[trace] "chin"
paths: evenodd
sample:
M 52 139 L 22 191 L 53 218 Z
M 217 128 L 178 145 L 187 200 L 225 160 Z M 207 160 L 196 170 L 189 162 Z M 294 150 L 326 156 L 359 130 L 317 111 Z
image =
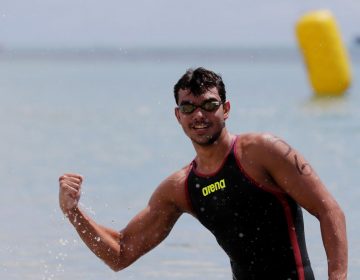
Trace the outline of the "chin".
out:
M 212 135 L 205 135 L 200 137 L 192 138 L 191 140 L 195 143 L 201 146 L 209 146 L 213 144 L 217 141 L 221 133 L 220 131 L 219 133 Z

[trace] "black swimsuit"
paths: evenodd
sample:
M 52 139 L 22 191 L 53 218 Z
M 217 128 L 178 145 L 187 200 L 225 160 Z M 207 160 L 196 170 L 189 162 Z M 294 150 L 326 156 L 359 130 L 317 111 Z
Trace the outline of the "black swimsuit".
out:
M 257 183 L 248 176 L 235 156 L 236 145 L 234 140 L 232 147 L 225 159 L 223 165 L 215 174 L 203 175 L 196 171 L 196 164 L 194 160 L 191 164 L 187 180 L 187 188 L 190 202 L 193 210 L 200 222 L 213 233 L 219 244 L 225 251 L 230 259 L 234 280 L 253 279 L 296 280 L 309 280 L 314 278 L 307 252 L 305 243 L 302 213 L 301 209 L 295 201 L 283 192 L 272 189 Z

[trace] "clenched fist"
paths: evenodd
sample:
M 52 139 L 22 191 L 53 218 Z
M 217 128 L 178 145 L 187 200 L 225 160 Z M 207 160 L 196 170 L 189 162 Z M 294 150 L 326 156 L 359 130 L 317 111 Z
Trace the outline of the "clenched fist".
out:
M 59 199 L 60 207 L 62 210 L 64 214 L 68 214 L 73 208 L 77 206 L 81 195 L 81 186 L 83 179 L 84 178 L 80 175 L 74 174 L 65 174 L 59 178 L 59 183 L 60 187 L 59 192 Z

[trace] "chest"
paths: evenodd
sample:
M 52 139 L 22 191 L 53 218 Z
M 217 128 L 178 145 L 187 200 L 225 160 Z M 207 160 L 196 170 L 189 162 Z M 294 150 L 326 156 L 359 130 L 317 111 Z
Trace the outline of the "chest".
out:
M 265 225 L 270 220 L 274 221 L 273 217 L 281 216 L 285 213 L 277 195 L 263 189 L 244 173 L 241 170 L 235 163 L 229 162 L 214 176 L 209 177 L 199 176 L 193 171 L 189 174 L 187 186 L 192 207 L 199 221 L 210 230 L 214 231 L 219 228 L 229 227 L 229 225 L 236 225 L 236 227 L 240 227 L 244 225 L 257 228 L 261 225 Z

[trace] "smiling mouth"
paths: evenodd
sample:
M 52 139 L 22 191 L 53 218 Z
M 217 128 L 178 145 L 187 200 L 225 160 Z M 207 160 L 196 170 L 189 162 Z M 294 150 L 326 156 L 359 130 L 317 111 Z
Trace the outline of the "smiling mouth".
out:
M 194 125 L 193 128 L 198 129 L 202 129 L 207 128 L 210 126 L 203 124 L 201 125 Z
M 206 129 L 210 127 L 210 125 L 208 124 L 196 124 L 191 126 L 193 127 L 191 128 L 198 130 L 202 129 Z

